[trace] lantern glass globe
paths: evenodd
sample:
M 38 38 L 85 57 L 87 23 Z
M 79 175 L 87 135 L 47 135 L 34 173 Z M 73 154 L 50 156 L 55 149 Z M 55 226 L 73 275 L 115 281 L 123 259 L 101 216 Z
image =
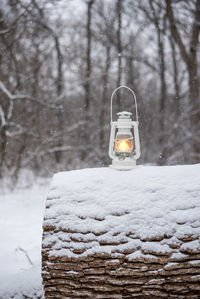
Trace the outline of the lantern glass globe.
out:
M 124 154 L 124 153 L 128 154 L 125 156 L 130 156 L 130 155 L 133 151 L 134 148 L 133 137 L 130 133 L 130 135 L 117 135 L 115 141 L 114 149 L 117 155 Z

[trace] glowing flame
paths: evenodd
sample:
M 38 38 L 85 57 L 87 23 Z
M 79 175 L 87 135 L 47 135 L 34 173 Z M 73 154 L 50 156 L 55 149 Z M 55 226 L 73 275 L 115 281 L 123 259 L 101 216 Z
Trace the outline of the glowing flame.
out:
M 115 142 L 115 151 L 120 152 L 132 152 L 133 148 L 133 144 L 132 139 L 128 138 L 130 139 L 124 138 L 125 139 L 120 138 L 122 139 L 117 139 Z

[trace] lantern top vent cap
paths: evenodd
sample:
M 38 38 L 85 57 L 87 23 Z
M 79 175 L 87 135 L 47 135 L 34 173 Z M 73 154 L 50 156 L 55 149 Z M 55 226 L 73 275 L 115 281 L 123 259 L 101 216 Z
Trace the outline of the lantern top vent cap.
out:
M 120 119 L 130 119 L 130 118 L 132 114 L 131 112 L 123 111 L 122 112 L 118 112 L 117 115 L 118 115 Z

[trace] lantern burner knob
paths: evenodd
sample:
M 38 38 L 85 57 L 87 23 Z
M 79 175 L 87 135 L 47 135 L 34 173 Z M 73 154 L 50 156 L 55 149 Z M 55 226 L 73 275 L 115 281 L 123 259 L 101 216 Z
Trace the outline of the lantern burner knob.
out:
M 130 118 L 132 114 L 131 112 L 123 111 L 116 114 L 118 115 L 120 119 L 130 119 Z

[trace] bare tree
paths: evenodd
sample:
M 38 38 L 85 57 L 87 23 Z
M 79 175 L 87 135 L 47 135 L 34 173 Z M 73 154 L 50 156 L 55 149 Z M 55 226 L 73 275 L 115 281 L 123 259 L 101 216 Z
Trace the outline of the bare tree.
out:
M 167 97 L 166 78 L 165 54 L 164 47 L 165 29 L 166 31 L 165 25 L 165 21 L 163 13 L 163 8 L 161 4 L 155 0 L 149 0 L 149 10 L 145 5 L 143 6 L 141 5 L 140 7 L 145 14 L 146 16 L 151 22 L 154 26 L 156 30 L 157 40 L 157 46 L 159 66 L 160 91 L 159 104 L 159 127 L 160 131 L 159 136 L 160 156 L 157 162 L 161 165 L 165 163 L 166 155 L 164 146 L 165 144 L 165 137 L 166 137 L 164 133 L 165 131 L 165 109 Z
M 101 150 L 105 150 L 105 143 L 106 145 L 105 138 L 105 115 L 106 105 L 107 101 L 106 100 L 108 96 L 108 78 L 111 61 L 110 56 L 110 49 L 109 44 L 106 48 L 106 55 L 105 68 L 103 76 L 103 88 L 101 104 L 100 123 L 100 125 L 99 123 L 101 129 L 100 132 L 100 146 Z
M 176 103 L 176 108 L 175 106 L 176 114 L 176 118 L 179 119 L 181 113 L 180 106 L 180 88 L 178 80 L 178 69 L 177 56 L 175 43 L 173 38 L 169 38 L 170 44 L 172 51 L 173 70 L 173 78 L 175 94 L 174 95 L 174 103 Z
M 117 42 L 118 60 L 118 71 L 117 82 L 117 86 L 119 86 L 121 85 L 122 67 L 122 43 L 121 39 L 122 21 L 122 2 L 121 0 L 117 0 L 116 7 L 117 20 L 118 24 L 117 33 Z M 120 112 L 121 110 L 121 97 L 120 90 L 117 94 L 117 105 Z
M 194 14 L 189 44 L 188 50 L 187 45 L 183 40 L 179 31 L 176 23 L 172 6 L 172 0 L 166 0 L 166 9 L 167 15 L 170 25 L 171 34 L 179 49 L 181 56 L 187 67 L 188 74 L 189 94 L 191 110 L 190 115 L 191 125 L 193 129 L 193 137 L 191 141 L 192 144 L 193 162 L 198 162 L 199 157 L 199 153 L 200 147 L 198 138 L 195 138 L 195 132 L 198 127 L 199 129 L 200 121 L 200 114 L 199 91 L 199 86 L 198 67 L 198 63 L 197 54 L 199 39 L 200 25 L 200 1 L 198 0 L 195 1 L 194 10 Z
M 87 156 L 88 150 L 90 143 L 90 136 L 88 126 L 91 120 L 90 114 L 91 98 L 91 69 L 91 43 L 92 41 L 91 36 L 91 32 L 92 12 L 92 7 L 94 3 L 94 0 L 89 0 L 87 3 L 87 14 L 86 35 L 86 40 L 87 44 L 86 49 L 86 63 L 85 80 L 84 84 L 85 96 L 84 110 L 85 114 L 85 123 L 84 130 L 82 138 L 84 143 L 84 147 L 82 151 L 81 158 L 81 160 L 85 160 Z

